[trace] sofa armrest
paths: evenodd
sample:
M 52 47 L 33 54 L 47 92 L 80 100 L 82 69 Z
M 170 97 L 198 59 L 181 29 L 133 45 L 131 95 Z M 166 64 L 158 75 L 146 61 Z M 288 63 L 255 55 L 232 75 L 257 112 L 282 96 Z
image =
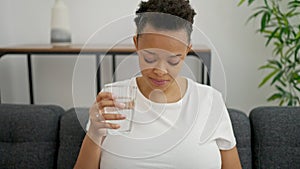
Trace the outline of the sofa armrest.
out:
M 238 110 L 234 109 L 228 109 L 228 110 L 231 120 L 234 132 L 236 138 L 237 146 L 241 163 L 243 169 L 252 169 L 252 161 L 251 142 L 251 131 L 249 118 L 246 115 L 246 114 Z
M 49 105 L 24 105 L 4 104 L 0 104 L 0 168 L 12 169 L 13 168 L 19 168 L 34 169 L 39 168 L 50 169 L 55 168 L 58 144 L 58 133 L 60 116 L 64 111 L 61 107 Z
M 72 169 L 75 164 L 77 157 L 79 153 L 82 142 L 85 135 L 85 126 L 88 120 L 88 108 L 73 108 L 69 110 L 62 116 L 60 126 L 59 137 L 60 143 L 58 152 L 57 167 L 59 169 L 68 169 L 68 168 Z

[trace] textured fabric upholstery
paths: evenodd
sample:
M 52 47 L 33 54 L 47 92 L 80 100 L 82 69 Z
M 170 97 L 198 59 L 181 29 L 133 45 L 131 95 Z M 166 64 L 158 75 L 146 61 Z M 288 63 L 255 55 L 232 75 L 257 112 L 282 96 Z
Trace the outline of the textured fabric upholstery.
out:
M 300 107 L 260 107 L 251 111 L 250 115 L 250 119 L 252 131 L 252 138 L 254 167 L 258 169 L 300 169 Z
M 237 146 L 240 159 L 242 166 L 243 169 L 250 169 L 252 168 L 252 164 L 251 145 L 251 134 L 250 123 L 249 119 L 246 115 L 246 114 L 240 111 L 233 109 L 228 109 L 232 124 L 237 143 Z
M 60 139 L 60 143 L 58 156 L 57 167 L 59 169 L 72 169 L 76 161 L 78 154 L 80 150 L 81 144 L 85 135 L 85 133 L 84 129 L 88 120 L 88 109 L 86 108 L 73 108 L 69 110 L 62 116 L 60 125 L 61 127 L 59 135 Z
M 0 104 L 0 168 L 6 169 L 19 168 L 24 169 L 39 168 L 48 169 L 46 168 L 72 169 L 75 163 L 85 134 L 84 128 L 88 119 L 88 108 L 83 108 L 71 109 L 64 113 L 63 109 L 57 106 L 18 105 Z M 243 112 L 233 109 L 228 109 L 237 142 L 237 146 L 243 169 L 287 169 L 300 169 L 300 107 L 259 107 L 251 111 L 250 116 L 250 121 Z M 250 148 L 252 145 L 252 152 Z
M 57 106 L 48 106 L 26 105 L 0 104 L 0 169 L 13 169 L 18 168 L 23 169 L 38 169 L 36 168 L 50 169 L 55 167 L 56 163 L 59 124 L 60 117 L 64 110 Z

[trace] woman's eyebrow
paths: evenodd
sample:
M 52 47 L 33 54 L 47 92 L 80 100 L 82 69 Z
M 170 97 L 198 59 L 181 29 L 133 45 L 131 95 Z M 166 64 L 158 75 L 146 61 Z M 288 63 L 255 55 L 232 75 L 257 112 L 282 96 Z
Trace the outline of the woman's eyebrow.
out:
M 156 53 L 149 51 L 145 49 L 144 50 L 144 51 L 150 54 L 151 54 L 155 55 Z
M 182 54 L 173 54 L 169 56 L 167 56 L 171 58 L 178 57 L 182 56 Z M 156 53 L 148 50 L 144 49 L 144 51 L 150 54 L 155 55 L 156 55 Z
M 179 57 L 183 55 L 181 54 L 177 54 L 175 55 L 171 55 L 169 56 L 170 58 Z

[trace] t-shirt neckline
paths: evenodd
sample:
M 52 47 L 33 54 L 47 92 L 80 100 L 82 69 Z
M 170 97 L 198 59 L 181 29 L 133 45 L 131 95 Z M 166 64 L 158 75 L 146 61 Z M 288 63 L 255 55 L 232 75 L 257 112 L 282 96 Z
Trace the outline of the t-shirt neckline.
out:
M 158 106 L 172 106 L 181 105 L 184 100 L 185 100 L 187 96 L 190 91 L 191 86 L 190 86 L 191 84 L 190 79 L 185 77 L 184 77 L 187 81 L 187 87 L 186 91 L 183 96 L 182 98 L 175 102 L 167 103 L 161 103 L 155 102 L 145 97 L 140 90 L 137 84 L 137 78 L 139 77 L 134 77 L 133 80 L 135 86 L 137 86 L 137 95 L 138 95 L 144 100 L 148 102 L 153 105 Z

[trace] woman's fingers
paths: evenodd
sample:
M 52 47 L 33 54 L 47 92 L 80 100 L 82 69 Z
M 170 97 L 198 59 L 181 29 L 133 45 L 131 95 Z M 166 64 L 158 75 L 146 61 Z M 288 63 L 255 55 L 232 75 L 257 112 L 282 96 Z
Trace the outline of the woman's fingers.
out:
M 101 92 L 97 95 L 96 102 L 97 104 L 99 109 L 102 110 L 105 108 L 103 107 L 116 107 L 122 109 L 126 107 L 126 104 L 117 102 L 115 100 L 116 97 L 111 93 L 109 92 Z
M 101 121 L 103 122 L 99 122 L 95 124 L 96 126 L 95 127 L 101 130 L 102 129 L 106 128 L 109 129 L 117 129 L 121 127 L 119 126 L 121 125 L 112 123 Z
M 116 129 L 120 128 L 120 125 L 108 122 L 105 121 L 108 120 L 125 120 L 126 118 L 127 117 L 122 114 L 113 114 L 107 113 L 103 114 L 97 113 L 95 119 L 94 118 L 95 123 L 97 126 L 97 128 L 105 128 Z
M 97 96 L 96 101 L 93 107 L 91 108 L 90 115 L 93 115 L 91 119 L 94 123 L 95 127 L 99 129 L 107 128 L 112 129 L 117 129 L 121 127 L 119 126 L 121 125 L 108 122 L 105 120 L 123 120 L 127 118 L 123 115 L 122 114 L 110 113 L 108 112 L 115 112 L 119 109 L 122 109 L 126 107 L 127 106 L 123 103 L 121 103 L 115 102 L 115 97 L 109 92 L 100 92 Z M 92 110 L 95 113 L 91 113 Z M 105 107 L 105 112 L 104 110 Z
M 97 101 L 98 107 L 99 109 L 103 109 L 105 107 L 115 107 L 115 105 L 114 101 L 110 100 L 102 100 L 98 102 Z
M 110 129 L 116 129 L 120 128 L 120 125 L 111 123 L 107 123 L 107 125 L 108 125 Z
M 105 109 L 103 108 L 106 107 L 114 107 L 122 109 L 126 107 L 127 106 L 123 103 L 113 102 L 115 101 L 109 100 L 103 100 L 97 103 L 98 104 L 98 108 L 101 110 Z
M 103 116 L 105 120 L 122 120 L 127 119 L 125 118 L 127 117 L 122 114 L 102 114 L 102 116 Z
M 101 92 L 97 95 L 96 100 L 98 102 L 99 102 L 104 99 L 109 100 L 113 100 L 116 98 L 111 94 L 113 93 L 107 92 Z
M 122 120 L 126 119 L 126 116 L 122 114 L 117 114 L 105 113 L 99 114 L 101 113 L 95 113 L 95 115 L 94 115 L 96 119 L 94 120 L 101 122 L 105 121 L 106 120 Z

